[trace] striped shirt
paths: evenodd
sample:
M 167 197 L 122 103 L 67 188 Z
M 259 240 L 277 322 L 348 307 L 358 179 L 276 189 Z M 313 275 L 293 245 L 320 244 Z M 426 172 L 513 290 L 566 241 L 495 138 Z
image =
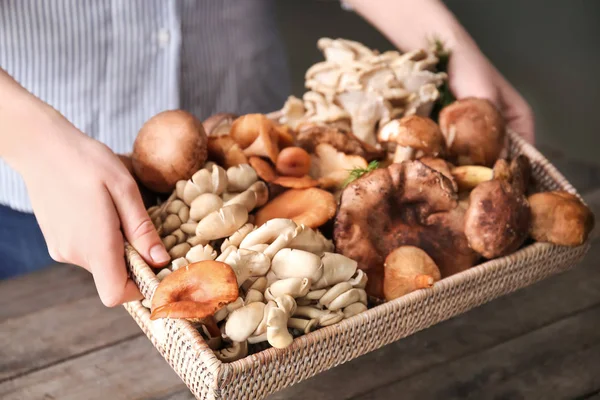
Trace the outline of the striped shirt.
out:
M 273 111 L 281 107 L 290 91 L 289 77 L 284 49 L 278 30 L 273 2 L 264 0 L 1 0 L 0 5 L 0 66 L 28 90 L 59 111 L 84 133 L 106 144 L 118 153 L 130 152 L 137 132 L 146 120 L 163 110 L 178 108 L 184 109 L 203 119 L 216 112 L 248 113 Z M 0 203 L 22 211 L 32 211 L 24 183 L 18 174 L 0 159 Z

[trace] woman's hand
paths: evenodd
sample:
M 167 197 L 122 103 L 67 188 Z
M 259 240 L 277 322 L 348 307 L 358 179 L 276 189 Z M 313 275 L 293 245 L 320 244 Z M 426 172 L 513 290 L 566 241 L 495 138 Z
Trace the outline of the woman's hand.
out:
M 451 53 L 449 64 L 450 89 L 458 99 L 473 96 L 487 98 L 496 104 L 503 114 L 509 126 L 529 141 L 534 143 L 534 120 L 532 111 L 528 104 L 493 66 L 480 50 L 472 38 L 441 0 L 346 0 L 357 12 L 378 29 L 399 48 L 405 51 L 421 48 L 428 48 L 432 39 L 439 39 Z
M 37 138 L 43 146 L 34 146 L 44 151 L 33 153 L 31 159 L 24 163 L 19 163 L 21 173 L 26 183 L 35 214 L 48 245 L 51 257 L 56 261 L 70 263 L 83 267 L 92 273 L 100 298 L 105 305 L 110 307 L 141 298 L 138 288 L 128 277 L 124 259 L 124 239 L 125 237 L 150 265 L 164 266 L 170 259 L 145 209 L 136 182 L 119 158 L 106 146 L 82 134 L 63 117 L 57 113 L 46 121 L 44 134 Z
M 101 301 L 109 307 L 142 298 L 134 283 L 128 277 L 124 257 L 125 237 L 149 264 L 157 267 L 166 265 L 170 259 L 146 211 L 136 182 L 125 166 L 108 147 L 86 136 L 56 111 L 26 91 L 4 72 L 0 68 L 0 156 L 21 174 L 26 184 L 35 214 L 48 245 L 50 255 L 56 261 L 75 264 L 92 272 Z
M 475 97 L 487 98 L 497 106 L 506 120 L 508 127 L 521 135 L 528 141 L 533 144 L 535 140 L 534 115 L 529 105 L 504 77 L 496 69 L 474 44 L 463 44 L 449 50 L 451 51 L 448 68 L 450 88 L 456 98 Z

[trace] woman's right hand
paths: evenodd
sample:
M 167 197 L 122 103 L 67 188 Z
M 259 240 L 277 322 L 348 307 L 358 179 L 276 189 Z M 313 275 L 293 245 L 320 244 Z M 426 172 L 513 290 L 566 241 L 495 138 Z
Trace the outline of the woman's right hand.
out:
M 18 146 L 13 143 L 14 150 L 11 154 L 10 162 L 21 174 L 26 184 L 35 214 L 47 243 L 51 257 L 56 261 L 74 264 L 83 267 L 92 273 L 100 298 L 105 305 L 110 307 L 141 298 L 141 294 L 128 276 L 124 259 L 124 238 L 128 240 L 131 244 L 150 265 L 161 266 L 167 264 L 170 259 L 145 209 L 137 184 L 125 166 L 109 148 L 83 134 L 61 115 L 50 107 L 37 105 L 27 109 L 28 120 L 19 125 L 20 132 L 11 132 L 21 136 Z

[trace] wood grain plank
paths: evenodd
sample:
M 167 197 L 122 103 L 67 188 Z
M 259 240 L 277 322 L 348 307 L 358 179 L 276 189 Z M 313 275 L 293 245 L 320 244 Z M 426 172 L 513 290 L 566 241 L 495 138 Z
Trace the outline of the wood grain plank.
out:
M 0 381 L 16 376 L 91 350 L 117 342 L 131 336 L 144 334 L 123 307 L 106 308 L 97 296 L 93 296 L 47 308 L 34 313 L 30 313 L 20 318 L 13 318 L 0 322 Z
M 335 398 L 349 398 L 371 388 L 401 380 L 437 365 L 442 365 L 469 354 L 477 353 L 561 319 L 574 313 L 600 303 L 600 242 L 595 242 L 594 246 L 580 265 L 571 271 L 558 275 L 474 309 L 467 313 L 437 325 L 335 368 L 271 396 L 269 400 L 298 399 L 310 398 L 316 400 Z
M 459 359 L 405 379 L 352 398 L 356 400 L 373 400 L 397 398 L 409 392 L 412 398 L 427 399 L 534 399 L 571 399 L 600 388 L 600 329 L 600 305 L 590 309 L 541 328 L 528 334 L 476 354 Z
M 83 298 L 97 295 L 91 274 L 84 269 L 70 265 L 62 265 L 56 264 L 33 273 L 6 280 L 0 281 L 0 304 L 4 305 L 0 309 L 0 323 L 9 318 L 17 317 L 59 304 L 65 303 Z
M 0 398 L 5 400 L 43 399 L 78 400 L 126 400 L 159 398 L 174 393 L 182 392 L 185 386 L 144 335 L 90 354 L 70 360 L 0 384 Z

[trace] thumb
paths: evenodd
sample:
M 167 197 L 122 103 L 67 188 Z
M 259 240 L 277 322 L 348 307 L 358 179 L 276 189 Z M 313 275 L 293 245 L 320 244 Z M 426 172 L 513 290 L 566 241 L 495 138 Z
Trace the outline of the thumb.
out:
M 142 257 L 146 262 L 155 267 L 161 267 L 165 265 L 170 261 L 170 257 L 165 248 L 145 208 L 140 192 L 134 180 L 128 173 L 121 184 L 108 188 L 120 218 L 122 230 L 125 237 Z

